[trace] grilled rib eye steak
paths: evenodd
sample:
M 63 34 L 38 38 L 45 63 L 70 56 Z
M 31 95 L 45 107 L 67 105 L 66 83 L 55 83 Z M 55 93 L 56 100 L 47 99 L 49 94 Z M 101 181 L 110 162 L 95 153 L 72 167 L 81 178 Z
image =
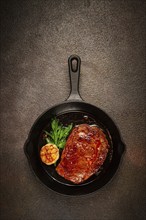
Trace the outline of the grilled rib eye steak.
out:
M 82 183 L 82 182 L 86 180 L 95 173 L 96 173 L 104 162 L 108 153 L 109 145 L 105 135 L 101 129 L 95 126 L 91 126 L 87 124 L 81 124 L 74 128 L 68 138 L 64 149 L 61 156 L 61 160 L 57 167 L 56 168 L 57 173 L 66 179 L 76 184 Z

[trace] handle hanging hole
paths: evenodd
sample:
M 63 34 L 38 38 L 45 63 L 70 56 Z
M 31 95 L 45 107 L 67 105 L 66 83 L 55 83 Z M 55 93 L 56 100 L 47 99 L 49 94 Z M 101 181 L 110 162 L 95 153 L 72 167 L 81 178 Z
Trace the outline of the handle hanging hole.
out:
M 73 72 L 77 72 L 78 66 L 78 60 L 75 58 L 74 57 L 71 61 L 71 68 Z

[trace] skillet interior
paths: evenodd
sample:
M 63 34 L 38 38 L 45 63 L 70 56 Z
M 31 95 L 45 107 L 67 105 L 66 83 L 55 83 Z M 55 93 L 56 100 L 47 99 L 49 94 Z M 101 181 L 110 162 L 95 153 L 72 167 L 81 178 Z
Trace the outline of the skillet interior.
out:
M 117 128 L 114 123 L 108 115 L 100 109 L 90 104 L 84 102 L 76 101 L 67 101 L 59 105 L 55 106 L 48 110 L 39 117 L 34 124 L 30 132 L 28 139 L 25 144 L 25 152 L 29 160 L 31 166 L 34 172 L 39 179 L 48 187 L 60 193 L 71 195 L 78 195 L 90 193 L 100 188 L 108 182 L 112 177 L 116 171 L 118 167 L 122 153 L 124 149 L 124 146 L 121 140 L 119 132 Z M 65 125 L 73 123 L 74 125 L 84 123 L 95 124 L 101 128 L 105 133 L 110 145 L 110 150 L 106 160 L 99 172 L 94 175 L 86 181 L 84 183 L 76 185 L 66 180 L 56 173 L 54 165 L 50 166 L 47 166 L 41 162 L 39 155 L 40 148 L 46 143 L 43 142 L 42 133 L 44 129 L 49 129 L 52 116 L 55 116 Z

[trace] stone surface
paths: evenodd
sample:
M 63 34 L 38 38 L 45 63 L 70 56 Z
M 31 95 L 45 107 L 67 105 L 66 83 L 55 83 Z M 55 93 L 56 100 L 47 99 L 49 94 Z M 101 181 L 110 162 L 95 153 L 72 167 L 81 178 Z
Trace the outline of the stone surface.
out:
M 16 220 L 20 219 L 31 220 L 47 219 L 52 220 L 130 220 L 143 220 L 146 215 L 145 207 L 146 203 L 146 133 L 145 96 L 146 92 L 145 63 L 145 54 L 146 50 L 145 39 L 145 31 L 146 21 L 144 0 L 112 0 L 74 0 L 54 0 L 35 0 L 15 1 L 2 0 L 1 5 L 1 104 L 0 112 L 1 116 L 1 129 L 0 166 L 1 176 L 0 180 L 1 188 L 1 220 Z M 114 120 L 121 132 L 122 138 L 126 146 L 126 151 L 123 156 L 119 169 L 113 179 L 105 186 L 91 195 L 75 197 L 61 195 L 46 188 L 37 179 L 32 172 L 23 151 L 23 146 L 32 125 L 37 117 L 48 108 L 65 100 L 70 90 L 67 59 L 72 54 L 78 54 L 82 60 L 80 83 L 80 92 L 83 99 L 99 107 L 109 114 Z

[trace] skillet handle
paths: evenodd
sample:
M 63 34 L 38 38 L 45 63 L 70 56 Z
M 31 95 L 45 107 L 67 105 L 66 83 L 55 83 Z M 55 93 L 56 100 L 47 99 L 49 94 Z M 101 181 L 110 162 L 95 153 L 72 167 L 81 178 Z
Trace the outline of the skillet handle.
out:
M 30 152 L 28 151 L 32 148 L 29 147 L 30 143 L 29 139 L 27 139 L 24 145 L 24 152 L 27 157 L 28 158 L 29 158 Z
M 69 98 L 68 96 L 67 101 L 70 100 L 76 100 L 83 101 L 83 100 L 80 95 L 79 90 L 79 82 L 80 72 L 81 60 L 79 56 L 75 55 L 71 55 L 68 60 L 69 71 L 70 81 L 70 86 L 71 88 Z
M 24 146 L 24 152 L 28 159 L 29 160 L 33 153 L 33 146 L 32 148 L 31 143 L 29 139 L 30 138 L 28 138 L 25 143 Z

